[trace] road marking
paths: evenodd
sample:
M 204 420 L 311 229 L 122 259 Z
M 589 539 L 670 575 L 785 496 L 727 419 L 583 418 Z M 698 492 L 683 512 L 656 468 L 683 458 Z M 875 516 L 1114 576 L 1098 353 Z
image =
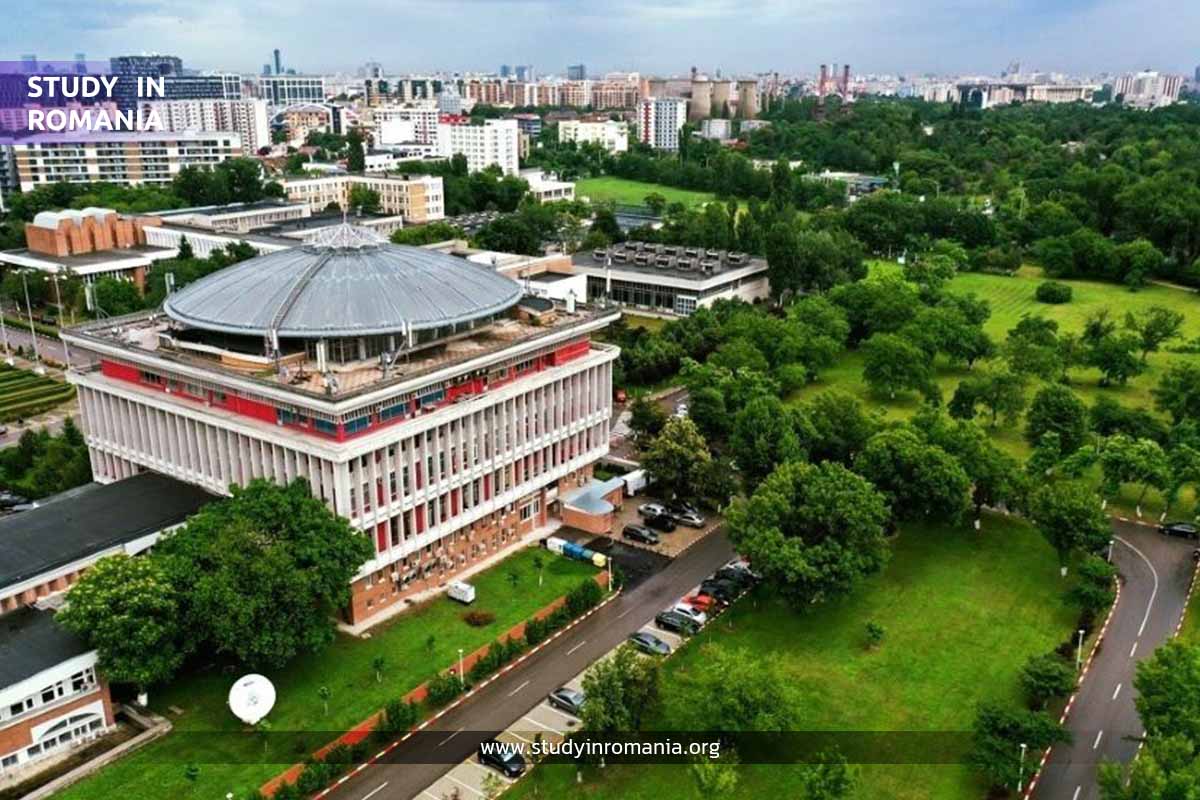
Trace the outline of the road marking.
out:
M 527 680 L 508 694 L 508 697 L 512 697 L 523 689 L 528 686 L 531 681 Z
M 445 745 L 447 743 L 464 730 L 460 728 L 452 733 L 442 741 L 438 745 L 438 747 Z
M 563 736 L 563 732 L 542 723 L 537 720 L 533 719 L 528 716 L 524 716 L 521 718 L 544 729 Z
M 1097 734 L 1093 744 L 1093 750 L 1097 749 L 1100 743 L 1101 739 L 1103 735 L 1103 730 L 1099 730 Z
M 1072 797 L 1072 800 L 1078 800 L 1082 789 L 1082 785 L 1078 785 L 1075 790 Z
M 533 741 L 524 737 L 517 733 L 509 729 L 506 733 L 528 744 L 533 744 Z
M 447 773 L 446 777 L 457 784 L 467 789 L 474 794 L 480 797 L 484 797 L 485 795 L 477 789 L 455 778 L 451 775 Z M 471 763 L 470 761 L 465 763 Z
M 388 782 L 385 782 L 379 786 L 375 789 L 365 795 L 361 800 L 367 800 L 385 788 L 388 784 Z
M 1141 636 L 1147 624 L 1159 587 L 1159 579 L 1157 571 L 1153 565 L 1143 552 L 1123 538 L 1119 536 L 1115 536 L 1114 538 L 1124 544 L 1132 550 L 1144 561 L 1151 571 L 1153 579 L 1153 586 L 1152 593 L 1141 624 L 1138 631 L 1138 636 Z
M 546 703 L 545 705 L 545 709 L 564 718 L 572 725 L 576 723 L 577 718 Z
M 1132 658 L 1137 648 L 1138 643 L 1139 642 L 1135 641 L 1132 646 L 1129 655 L 1130 658 Z
M 511 784 L 514 780 L 501 773 L 497 772 L 486 766 L 473 760 L 468 760 L 462 763 L 477 768 L 485 772 L 485 774 L 493 774 L 505 782 Z
M 434 800 L 444 800 L 444 798 L 439 797 L 436 795 L 431 794 L 428 790 L 422 790 L 422 794 Z
M 584 640 L 567 651 L 566 655 L 571 655 L 579 649 L 585 644 L 586 644 L 586 640 Z
M 631 607 L 620 614 L 618 615 L 618 619 L 622 618 L 635 609 Z
M 1123 684 L 1118 683 L 1112 695 L 1111 700 L 1115 701 L 1119 694 Z

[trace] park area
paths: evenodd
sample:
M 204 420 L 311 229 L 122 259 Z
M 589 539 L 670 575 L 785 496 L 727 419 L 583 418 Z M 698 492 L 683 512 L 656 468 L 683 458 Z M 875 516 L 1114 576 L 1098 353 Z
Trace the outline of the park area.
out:
M 715 199 L 712 193 L 681 189 L 659 184 L 606 176 L 602 177 L 581 179 L 576 182 L 576 196 L 581 199 L 586 198 L 593 203 L 602 202 L 611 202 L 619 205 L 644 206 L 646 196 L 656 193 L 666 198 L 668 204 L 679 202 L 689 207 L 702 205 Z
M 665 731 L 681 729 L 675 719 L 690 718 L 696 699 L 689 691 L 689 675 L 705 669 L 704 646 L 744 650 L 778 664 L 798 690 L 800 731 L 913 731 L 970 732 L 979 701 L 1024 702 L 1018 674 L 1028 656 L 1050 652 L 1068 635 L 1077 614 L 1063 598 L 1068 584 L 1058 575 L 1056 554 L 1030 526 L 1002 516 L 986 515 L 981 534 L 962 526 L 907 525 L 894 542 L 892 559 L 882 572 L 846 598 L 799 614 L 773 599 L 744 598 L 665 664 L 662 688 L 663 704 L 648 727 Z M 573 765 L 540 766 L 514 793 L 517 798 L 582 796 L 599 800 L 688 800 L 698 795 L 690 775 L 679 765 L 586 767 L 583 787 L 576 789 Z M 855 800 L 975 800 L 986 795 L 984 781 L 965 764 L 862 765 Z M 799 797 L 792 766 L 747 764 L 740 768 L 736 798 Z M 880 624 L 887 633 L 879 647 L 867 648 L 865 630 L 868 621 Z
M 0 364 L 0 422 L 7 422 L 30 417 L 49 410 L 60 404 L 69 400 L 74 396 L 74 387 L 64 382 L 47 377 L 38 375 L 31 371 Z
M 192 797 L 223 798 L 228 791 L 240 798 L 382 708 L 455 662 L 460 648 L 469 653 L 493 641 L 595 573 L 593 566 L 559 557 L 537 548 L 526 548 L 470 579 L 479 596 L 470 610 L 494 613 L 494 622 L 477 628 L 462 619 L 467 608 L 442 594 L 371 630 L 369 639 L 338 635 L 334 643 L 319 654 L 299 657 L 284 669 L 265 673 L 275 684 L 279 700 L 268 718 L 274 736 L 288 736 L 288 742 L 272 741 L 272 752 L 288 752 L 288 763 L 254 763 L 262 758 L 262 739 L 234 718 L 226 706 L 227 692 L 239 672 L 218 663 L 206 664 L 178 678 L 170 686 L 151 693 L 151 708 L 174 723 L 173 732 L 55 796 L 67 800 L 107 800 L 118 797 L 158 800 Z M 544 559 L 541 580 L 533 559 Z M 376 675 L 377 659 L 382 659 L 382 681 Z M 327 704 L 320 694 L 323 686 L 329 689 Z M 189 779 L 189 764 L 200 770 Z

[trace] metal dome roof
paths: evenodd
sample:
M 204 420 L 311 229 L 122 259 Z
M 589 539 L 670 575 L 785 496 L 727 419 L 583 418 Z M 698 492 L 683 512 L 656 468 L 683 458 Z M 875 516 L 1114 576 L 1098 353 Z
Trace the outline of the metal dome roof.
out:
M 488 268 L 447 254 L 416 247 L 392 245 L 364 231 L 343 225 L 307 244 L 250 259 L 205 277 L 168 296 L 162 308 L 173 319 L 197 328 L 228 333 L 267 336 L 273 329 L 279 337 L 311 338 L 387 334 L 436 328 L 478 319 L 501 312 L 517 303 L 522 293 L 519 283 Z

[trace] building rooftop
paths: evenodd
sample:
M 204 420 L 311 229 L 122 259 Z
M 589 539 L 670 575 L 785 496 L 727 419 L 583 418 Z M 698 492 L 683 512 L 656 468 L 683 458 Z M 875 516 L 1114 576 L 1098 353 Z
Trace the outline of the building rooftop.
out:
M 22 608 L 0 617 L 0 688 L 5 688 L 21 682 L 76 656 L 89 652 L 89 648 L 74 634 L 55 622 L 53 612 L 27 608 Z
M 764 259 L 753 257 L 745 253 L 628 241 L 607 248 L 578 252 L 572 258 L 573 266 L 594 273 L 610 265 L 614 271 L 643 273 L 649 275 L 694 281 L 699 283 L 737 271 L 746 270 L 757 271 L 767 269 L 767 264 Z
M 145 260 L 153 260 L 172 257 L 178 252 L 174 249 L 143 244 L 86 253 L 61 256 L 35 251 L 25 248 L 4 251 L 0 251 L 0 262 L 5 261 L 7 256 L 11 258 L 10 263 L 29 264 L 36 262 L 58 266 L 76 270 L 85 270 L 90 267 L 102 266 L 110 263 L 132 259 Z
M 507 310 L 521 298 L 520 285 L 486 267 L 424 248 L 391 245 L 347 224 L 334 229 L 323 240 L 250 259 L 210 275 L 171 295 L 164 303 L 164 312 L 175 321 L 204 330 L 243 335 L 313 338 L 393 334 L 441 328 L 473 322 Z
M 40 502 L 38 508 L 0 519 L 0 589 L 182 522 L 216 497 L 195 486 L 149 471 L 112 484 L 91 483 Z

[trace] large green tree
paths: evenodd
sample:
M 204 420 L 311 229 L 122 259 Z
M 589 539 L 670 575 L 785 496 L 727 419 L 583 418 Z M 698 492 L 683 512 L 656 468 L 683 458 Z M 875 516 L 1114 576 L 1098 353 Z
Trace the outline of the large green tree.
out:
M 735 416 L 729 440 L 729 452 L 735 460 L 749 488 L 755 487 L 781 464 L 804 457 L 805 453 L 793 425 L 793 418 L 778 397 L 762 396 L 751 401 Z
M 703 472 L 711 457 L 707 444 L 692 419 L 673 417 L 665 425 L 662 430 L 643 451 L 642 465 L 661 492 L 669 497 L 688 498 L 694 497 L 702 480 Z
M 660 701 L 660 669 L 658 660 L 641 657 L 630 645 L 624 644 L 612 656 L 596 662 L 584 673 L 583 690 L 587 698 L 582 711 L 583 728 L 593 733 L 626 733 L 639 730 L 644 719 L 655 711 Z
M 995 703 L 987 703 L 979 708 L 974 725 L 973 745 L 969 757 L 970 763 L 987 778 L 991 785 L 1015 790 L 1018 784 L 1029 777 L 1036 765 L 1037 754 L 1053 744 L 1070 741 L 1070 733 L 1045 712 L 1011 708 Z M 1034 757 L 1023 765 L 1018 757 L 1022 744 Z
M 928 516 L 938 519 L 957 519 L 967 510 L 970 494 L 970 478 L 956 459 L 936 445 L 928 443 L 910 425 L 884 430 L 871 438 L 854 462 L 855 470 L 872 482 L 887 497 L 894 515 L 900 519 L 915 519 Z
M 1179 735 L 1200 746 L 1200 645 L 1184 643 L 1178 640 L 1172 640 L 1156 650 L 1153 657 L 1137 665 L 1134 682 L 1138 695 L 1135 701 L 1142 723 L 1152 737 L 1167 737 Z
M 1025 436 L 1029 443 L 1036 446 L 1047 432 L 1057 434 L 1063 455 L 1069 455 L 1085 444 L 1088 432 L 1088 412 L 1084 403 L 1066 386 L 1053 384 L 1044 387 L 1036 394 L 1026 414 Z
M 1111 523 L 1103 511 L 1093 489 L 1079 481 L 1058 481 L 1041 485 L 1031 494 L 1029 513 L 1038 529 L 1057 552 L 1065 574 L 1066 564 L 1070 553 L 1076 550 L 1091 553 L 1098 552 L 1106 546 L 1111 536 Z

